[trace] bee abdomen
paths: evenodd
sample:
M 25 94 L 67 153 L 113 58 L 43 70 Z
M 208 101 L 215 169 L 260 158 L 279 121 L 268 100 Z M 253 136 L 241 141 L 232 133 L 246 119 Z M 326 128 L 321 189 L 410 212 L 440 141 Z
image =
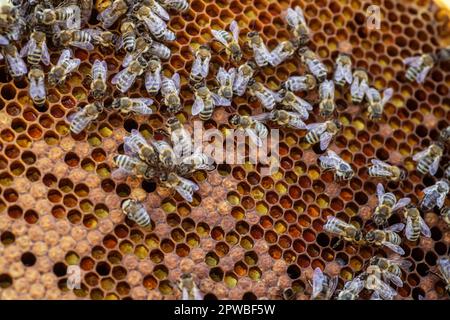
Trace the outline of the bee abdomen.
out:
M 431 163 L 434 161 L 429 157 L 425 157 L 420 160 L 419 161 L 417 165 L 417 171 L 422 174 L 427 174 L 431 165 Z
M 410 67 L 407 71 L 405 76 L 406 76 L 407 79 L 412 82 L 416 79 L 419 73 L 419 71 L 418 69 L 414 67 Z
M 387 232 L 386 236 L 388 241 L 396 245 L 400 245 L 402 240 L 400 236 L 397 233 L 393 232 Z
M 312 145 L 318 142 L 320 138 L 318 134 L 313 131 L 310 131 L 305 137 L 306 140 L 308 144 Z
M 129 217 L 132 220 L 136 222 L 139 226 L 143 227 L 147 227 L 151 225 L 151 221 L 150 217 L 147 212 L 143 207 L 133 214 L 130 214 Z

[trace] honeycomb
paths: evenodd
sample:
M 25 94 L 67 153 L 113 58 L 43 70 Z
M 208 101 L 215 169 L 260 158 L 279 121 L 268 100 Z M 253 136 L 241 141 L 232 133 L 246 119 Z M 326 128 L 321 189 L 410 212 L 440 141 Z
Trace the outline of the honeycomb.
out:
M 65 118 L 76 106 L 88 103 L 89 86 L 86 81 L 94 59 L 107 60 L 110 78 L 119 71 L 123 55 L 102 49 L 90 52 L 75 49 L 75 56 L 83 61 L 64 86 L 48 89 L 47 103 L 42 108 L 35 108 L 27 93 L 27 80 L 12 80 L 2 63 L 0 80 L 0 299 L 177 299 L 181 294 L 174 284 L 183 272 L 192 272 L 206 299 L 280 299 L 281 288 L 293 287 L 300 299 L 308 299 L 312 290 L 308 282 L 317 266 L 328 274 L 340 276 L 338 288 L 361 272 L 374 254 L 389 255 L 384 249 L 343 243 L 333 249 L 337 239 L 322 231 L 326 218 L 331 215 L 370 228 L 370 216 L 377 203 L 375 192 L 377 181 L 368 177 L 367 166 L 373 157 L 403 166 L 410 172 L 403 183 L 388 183 L 386 188 L 400 197 L 409 196 L 416 205 L 422 197 L 423 189 L 443 177 L 443 165 L 450 160 L 446 153 L 435 177 L 417 174 L 411 155 L 429 145 L 450 122 L 450 64 L 444 63 L 433 69 L 423 85 L 405 82 L 402 59 L 422 52 L 429 53 L 448 44 L 450 36 L 448 13 L 427 0 L 280 0 L 191 0 L 188 11 L 171 17 L 169 26 L 176 32 L 177 40 L 170 44 L 172 56 L 162 67 L 168 75 L 178 71 L 182 79 L 181 93 L 184 109 L 178 116 L 188 127 L 192 125 L 190 110 L 194 99 L 187 82 L 193 58 L 191 49 L 208 42 L 213 47 L 210 81 L 219 67 L 230 63 L 220 46 L 211 42 L 210 28 L 223 29 L 234 19 L 240 24 L 242 42 L 249 29 L 259 31 L 270 49 L 290 37 L 280 13 L 290 6 L 301 5 L 312 33 L 310 45 L 331 71 L 342 43 L 350 44 L 354 66 L 367 68 L 373 86 L 379 89 L 393 87 L 395 95 L 386 106 L 382 122 L 370 121 L 350 100 L 346 93 L 337 91 L 338 118 L 345 126 L 329 147 L 356 168 L 354 177 L 349 182 L 335 183 L 331 172 L 321 172 L 317 160 L 322 151 L 305 145 L 303 130 L 280 130 L 280 169 L 270 176 L 261 176 L 259 167 L 248 163 L 241 165 L 220 164 L 213 172 L 199 172 L 193 177 L 200 187 L 191 203 L 151 182 L 128 178 L 122 181 L 111 179 L 112 155 L 123 148 L 123 137 L 134 128 L 148 137 L 163 127 L 167 116 L 159 111 L 148 117 L 126 117 L 105 110 L 96 122 L 79 135 L 70 134 Z M 403 273 L 404 286 L 398 289 L 397 299 L 448 299 L 444 282 L 428 271 L 435 271 L 437 257 L 449 253 L 450 231 L 437 210 L 424 215 L 433 235 L 413 243 L 403 240 L 402 247 L 413 266 L 409 273 Z M 145 231 L 124 217 L 120 209 L 121 200 L 131 196 L 144 201 L 155 225 L 152 232 Z M 291 74 L 301 74 L 305 71 L 298 59 L 291 59 L 275 68 L 263 68 L 255 78 L 274 90 Z M 233 110 L 218 108 L 205 128 L 230 129 L 228 119 Z M 381 29 L 368 30 L 365 25 L 367 7 L 374 4 L 381 6 Z M 235 113 L 256 114 L 262 112 L 257 102 L 242 97 L 234 99 Z M 70 265 L 79 265 L 82 271 L 81 289 L 67 289 L 67 271 Z M 146 95 L 140 78 L 130 90 L 130 96 Z M 58 52 L 51 51 L 52 64 L 58 60 Z M 318 112 L 316 105 L 310 119 L 315 123 Z M 120 93 L 109 84 L 113 98 Z M 394 215 L 389 223 L 399 222 L 401 217 Z M 93 13 L 90 25 L 99 24 Z M 316 93 L 310 92 L 307 98 L 314 100 Z

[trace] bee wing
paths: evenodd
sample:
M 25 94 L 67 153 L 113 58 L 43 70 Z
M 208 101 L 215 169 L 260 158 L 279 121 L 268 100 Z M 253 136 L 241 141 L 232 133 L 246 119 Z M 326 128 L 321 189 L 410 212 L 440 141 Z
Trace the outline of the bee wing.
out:
M 189 293 L 187 289 L 188 288 L 183 288 L 182 291 L 182 300 L 190 300 L 189 297 Z
M 181 177 L 177 177 L 180 179 L 181 183 L 176 186 L 175 188 L 178 193 L 186 200 L 189 202 L 192 202 L 193 198 L 192 199 L 193 194 L 185 190 L 182 186 L 183 184 L 191 186 L 193 191 L 197 191 L 199 189 L 198 185 L 191 181 L 187 179 Z
M 71 58 L 72 54 L 70 50 L 68 49 L 64 49 L 66 50 L 63 50 L 58 60 L 57 65 L 61 65 L 64 61 Z
M 234 40 L 238 43 L 239 39 L 239 35 L 240 31 L 238 24 L 235 20 L 233 20 L 230 25 L 230 29 L 233 35 Z
M 421 233 L 426 237 L 431 237 L 431 232 L 429 227 L 426 223 L 422 217 L 419 217 L 419 221 L 421 230 Z
M 312 108 L 312 106 L 306 101 L 298 97 L 296 99 L 296 103 L 292 104 L 292 107 L 295 109 L 296 113 L 297 111 L 302 118 L 302 119 L 306 120 L 309 118 L 309 114 L 307 110 L 311 110 Z
M 386 104 L 392 97 L 393 95 L 393 89 L 391 88 L 387 88 L 385 91 L 384 89 L 382 101 L 382 105 Z
M 336 166 L 341 160 L 335 156 L 335 154 L 333 155 L 332 151 L 328 150 L 328 151 L 327 155 L 323 155 L 319 157 L 319 159 L 321 162 L 323 164 L 327 166 L 332 167 Z
M 76 112 L 74 112 L 72 113 L 67 116 L 66 118 L 69 123 L 71 123 L 74 119 L 80 112 L 80 110 Z
M 329 145 L 331 141 L 333 136 L 332 134 L 328 132 L 324 132 L 320 137 L 320 148 L 322 151 L 326 150 Z
M 202 71 L 202 66 L 201 59 L 199 57 L 195 57 L 193 64 L 192 63 L 191 73 L 196 75 L 201 73 Z
M 246 128 L 245 131 L 249 136 L 253 143 L 259 147 L 263 146 L 262 145 L 262 141 L 260 137 L 257 134 L 252 128 Z
M 226 40 L 219 31 L 215 30 L 211 30 L 211 32 L 214 38 L 222 44 L 222 45 L 227 46 L 228 44 Z
M 312 130 L 320 128 L 321 131 L 325 130 L 326 126 L 326 124 L 324 123 L 311 123 L 306 126 L 307 130 L 311 131 Z
M 216 76 L 216 78 L 221 86 L 225 85 L 228 75 L 228 74 L 223 67 L 220 67 L 218 72 Z
M 113 84 L 117 84 L 118 81 L 122 75 L 128 71 L 126 68 L 120 71 L 112 78 L 111 83 Z
M 23 59 L 19 56 L 13 57 L 9 55 L 6 55 L 6 59 L 8 62 L 10 68 L 14 70 L 16 74 L 18 74 L 23 75 L 27 73 L 27 67 Z
M 403 287 L 403 283 L 402 279 L 398 276 L 390 272 L 389 272 L 384 273 L 384 274 L 388 280 L 392 282 L 393 283 L 398 287 Z
M 387 168 L 390 166 L 384 162 L 377 159 L 372 159 L 371 162 L 374 165 L 383 166 L 381 167 Z
M 407 197 L 403 198 L 402 198 L 393 206 L 392 210 L 394 211 L 404 207 L 408 205 L 411 201 L 411 199 Z
M 46 94 L 45 89 L 44 81 L 43 79 L 39 79 L 38 82 L 34 81 L 30 82 L 30 96 L 33 97 L 45 97 Z
M 428 152 L 428 149 L 421 151 L 415 154 L 412 159 L 415 161 L 417 161 L 424 157 Z
M 233 84 L 234 84 L 234 81 L 236 77 L 236 70 L 235 68 L 231 68 L 228 70 L 228 74 L 230 78 L 230 83 Z
M 161 80 L 160 73 L 153 74 L 152 72 L 148 71 L 147 70 L 145 77 L 145 85 L 147 89 L 152 87 L 154 86 L 157 91 L 158 92 L 161 87 Z
M 386 231 L 396 232 L 400 232 L 404 229 L 405 225 L 402 223 L 398 223 L 393 225 L 392 225 L 384 229 Z
M 285 111 L 290 115 L 289 124 L 289 125 L 295 128 L 300 129 L 306 129 L 306 125 L 305 124 L 301 119 L 301 115 L 297 113 L 293 112 L 291 112 Z
M 372 104 L 374 102 L 374 98 L 378 95 L 378 96 L 380 95 L 378 91 L 374 88 L 368 88 L 365 93 L 367 98 L 368 102 Z
M 350 84 L 351 84 L 353 80 L 353 77 L 351 67 L 350 65 L 346 65 L 348 66 L 344 67 L 344 73 L 343 71 L 345 79 L 349 85 Z
M 133 102 L 135 102 L 141 104 L 145 106 L 151 106 L 153 103 L 154 102 L 153 99 L 149 98 L 132 98 Z
M 337 276 L 336 276 L 329 279 L 329 290 L 327 294 L 327 299 L 329 300 L 332 296 L 335 291 L 338 284 L 339 277 Z
M 196 286 L 193 288 L 194 294 L 194 299 L 197 300 L 203 300 L 203 296 L 198 288 Z
M 122 66 L 125 67 L 129 66 L 130 64 L 133 60 L 135 56 L 135 55 L 131 53 L 127 53 L 124 58 L 123 63 L 122 61 Z
M 75 5 L 71 6 L 70 6 L 75 12 L 73 15 L 73 16 L 68 19 L 67 19 L 65 24 L 67 29 L 80 29 L 81 25 L 81 11 L 79 6 Z
M 5 37 L 2 35 L 0 35 L 0 45 L 7 45 L 9 44 L 9 40 Z
M 334 81 L 338 82 L 343 79 L 345 78 L 345 71 L 344 66 L 340 65 L 342 64 L 337 64 L 336 69 L 334 75 Z
M 293 28 L 297 26 L 300 23 L 298 14 L 295 9 L 289 8 L 284 12 L 284 14 L 285 18 L 289 26 L 293 27 Z
M 381 298 L 378 292 L 379 291 L 374 291 L 372 295 L 371 296 L 370 300 L 381 300 Z
M 90 42 L 86 42 L 72 41 L 70 44 L 73 46 L 83 49 L 88 50 L 86 51 L 91 51 L 95 48 L 94 47 Z
M 312 289 L 313 289 L 312 296 L 310 297 L 314 298 L 318 296 L 322 290 L 323 288 L 323 283 L 325 279 L 321 269 L 317 267 L 317 269 L 316 267 L 313 274 L 313 278 Z
M 171 78 L 174 83 L 174 84 L 178 91 L 180 90 L 180 75 L 178 73 L 174 73 Z
M 437 199 L 436 202 L 436 206 L 439 208 L 441 208 L 444 204 L 446 196 L 446 194 L 445 193 L 441 193 Z
M 303 11 L 300 6 L 296 6 L 295 9 L 295 11 L 300 22 L 306 25 L 306 21 L 304 17 Z
M 385 193 L 385 191 L 383 185 L 380 183 L 378 183 L 377 186 L 377 195 L 379 202 L 380 206 L 382 201 L 383 196 Z
M 261 121 L 263 121 L 261 122 L 266 121 L 271 119 L 271 113 L 267 112 L 268 113 L 262 113 L 258 115 L 251 116 L 251 118 L 254 120 Z
M 161 19 L 165 21 L 169 21 L 170 20 L 170 16 L 166 10 L 156 1 L 153 1 L 153 7 L 152 9 L 154 10 L 155 14 L 157 14 Z
M 80 64 L 80 59 L 76 58 L 74 59 L 72 59 L 69 61 L 67 69 L 66 68 L 67 73 L 69 73 L 77 69 Z
M 412 266 L 412 263 L 410 261 L 406 260 L 399 260 L 397 263 L 399 266 L 400 267 L 406 271 L 409 271 Z
M 382 244 L 390 249 L 400 255 L 404 255 L 405 253 L 403 249 L 399 246 L 387 241 L 383 241 Z
M 410 240 L 412 239 L 413 231 L 413 225 L 411 217 L 408 216 L 407 218 L 405 230 L 405 235 L 408 240 Z
M 205 106 L 204 103 L 203 99 L 199 98 L 201 97 L 196 97 L 196 98 L 192 107 L 192 111 L 191 112 L 194 117 L 196 115 L 203 111 Z
M 431 68 L 432 67 L 425 67 L 419 74 L 416 79 L 418 83 L 422 83 L 424 82 L 426 77 L 428 73 Z
M 111 178 L 115 180 L 123 180 L 133 172 L 127 170 L 123 168 L 117 168 L 115 169 L 114 169 L 111 175 Z
M 431 165 L 429 170 L 430 174 L 434 176 L 436 173 L 439 167 L 440 157 L 436 157 L 433 161 Z
M 231 101 L 225 98 L 220 96 L 217 94 L 213 92 L 211 92 L 211 96 L 215 105 L 218 106 L 229 106 L 231 105 Z
M 409 57 L 404 59 L 403 61 L 405 65 L 409 65 L 413 67 L 419 67 L 421 63 L 421 59 L 420 56 L 416 56 L 418 57 Z
M 20 55 L 21 57 L 25 57 L 30 52 L 36 48 L 36 41 L 35 43 L 34 39 L 30 39 L 26 44 L 20 51 Z
M 41 57 L 42 61 L 45 65 L 49 65 L 50 63 L 50 57 L 47 45 L 45 41 L 42 44 L 42 53 Z
M 201 66 L 201 74 L 205 79 L 208 75 L 209 69 L 209 65 L 210 59 L 208 58 L 204 59 L 203 60 Z
M 361 83 L 359 83 L 359 79 L 358 81 L 355 77 L 351 87 L 351 95 L 354 96 L 360 96 L 364 97 L 364 95 L 367 91 L 369 88 L 367 84 L 364 79 Z

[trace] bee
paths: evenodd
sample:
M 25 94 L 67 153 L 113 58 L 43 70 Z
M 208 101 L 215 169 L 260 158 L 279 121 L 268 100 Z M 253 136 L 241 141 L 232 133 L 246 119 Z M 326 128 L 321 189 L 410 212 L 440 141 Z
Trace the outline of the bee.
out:
M 374 88 L 369 88 L 366 92 L 365 96 L 366 96 L 368 103 L 368 110 L 369 118 L 373 120 L 380 120 L 382 117 L 384 106 L 391 98 L 393 94 L 392 87 L 384 90 L 382 99 L 379 91 Z
M 203 300 L 203 297 L 200 291 L 195 283 L 193 278 L 191 274 L 186 274 L 181 275 L 181 279 L 178 282 L 178 287 L 182 294 L 181 300 Z
M 156 177 L 157 173 L 154 168 L 143 161 L 137 158 L 127 155 L 118 154 L 114 157 L 113 161 L 118 167 L 118 169 L 114 170 L 111 176 L 115 179 L 120 179 L 121 176 L 131 175 L 135 176 L 139 178 L 150 179 Z
M 337 286 L 338 282 L 338 276 L 332 277 L 326 276 L 318 266 L 314 271 L 313 276 L 312 287 L 313 291 L 312 292 L 311 299 L 316 300 L 330 300 Z
M 326 155 L 323 155 L 319 157 L 321 167 L 326 170 L 335 170 L 335 177 L 337 181 L 350 180 L 354 176 L 354 172 L 351 166 L 346 162 L 339 157 L 334 151 L 328 150 Z
M 183 126 L 179 120 L 175 117 L 170 117 L 167 121 L 167 125 L 174 151 L 177 157 L 181 158 L 191 154 L 193 145 L 192 144 L 192 140 L 191 135 Z
M 400 236 L 395 232 L 401 232 L 404 228 L 404 223 L 397 223 L 383 230 L 377 229 L 369 231 L 365 236 L 365 239 L 368 244 L 373 244 L 377 246 L 385 246 L 400 255 L 404 255 L 405 253 L 403 249 L 400 246 L 402 240 Z
M 306 129 L 306 124 L 302 121 L 302 117 L 299 113 L 283 110 L 272 110 L 271 112 L 258 115 L 253 117 L 257 120 L 262 121 L 270 120 L 280 126 L 283 126 L 294 129 Z
M 264 108 L 268 110 L 272 110 L 280 99 L 279 95 L 271 90 L 265 87 L 264 85 L 252 78 L 252 79 L 249 80 L 248 85 L 248 91 L 251 96 L 256 98 L 261 103 Z
M 173 170 L 176 165 L 178 161 L 177 156 L 172 148 L 169 143 L 163 140 L 160 140 L 156 141 L 152 141 L 152 145 L 157 152 L 159 159 L 160 164 L 167 170 Z
M 302 9 L 298 5 L 293 9 L 289 8 L 285 11 L 284 16 L 295 38 L 298 39 L 300 46 L 306 45 L 309 41 L 309 36 L 310 32 L 305 19 Z
M 403 287 L 403 281 L 401 280 L 402 270 L 409 271 L 412 265 L 410 261 L 402 259 L 398 257 L 397 258 L 389 259 L 377 256 L 375 256 L 370 259 L 370 265 L 378 267 L 381 274 L 381 276 L 386 283 L 392 282 L 398 287 Z
M 257 31 L 252 31 L 247 34 L 248 41 L 247 39 L 247 42 L 248 46 L 252 49 L 254 57 L 255 63 L 256 61 L 257 66 L 262 67 L 272 63 L 272 58 L 273 58 Z
M 281 85 L 282 89 L 289 90 L 294 92 L 301 91 L 308 91 L 313 90 L 316 86 L 317 82 L 314 76 L 310 74 L 308 74 L 304 76 L 292 76 L 290 77 Z
M 170 17 L 168 13 L 160 3 L 154 0 L 144 0 L 142 4 L 150 8 L 154 14 L 155 14 L 160 18 L 165 21 L 169 21 Z
M 248 83 L 253 76 L 255 72 L 256 66 L 253 62 L 249 61 L 239 66 L 236 73 L 235 78 L 233 85 L 233 93 L 238 96 L 243 96 L 247 88 Z
M 126 199 L 121 206 L 123 212 L 128 218 L 136 223 L 140 226 L 144 228 L 151 227 L 151 219 L 145 207 L 142 203 L 135 200 L 130 199 Z
M 323 227 L 324 231 L 330 233 L 339 237 L 339 241 L 333 247 L 337 247 L 341 241 L 348 241 L 357 244 L 364 244 L 364 238 L 361 229 L 359 229 L 353 225 L 345 222 L 337 218 L 332 216 L 328 216 L 325 224 Z
M 358 103 L 358 104 L 362 102 L 369 88 L 368 81 L 369 83 L 369 79 L 366 71 L 362 69 L 358 69 L 354 71 L 353 76 L 353 81 L 351 87 L 351 92 L 352 102 L 356 104 Z
M 443 218 L 443 219 L 450 227 L 450 207 L 443 207 L 440 213 Z
M 161 93 L 163 97 L 163 101 L 167 108 L 170 113 L 174 113 L 179 111 L 181 107 L 181 104 L 179 96 L 180 88 L 180 78 L 178 73 L 174 73 L 170 79 L 164 76 L 162 78 L 161 89 Z
M 312 51 L 306 48 L 301 48 L 300 50 L 301 60 L 306 66 L 308 71 L 315 76 L 315 77 L 319 82 L 323 82 L 326 79 L 328 71 L 327 67 L 319 60 L 316 54 Z
M 132 61 L 127 67 L 118 73 L 112 78 L 111 83 L 116 85 L 117 89 L 123 93 L 126 93 L 133 84 L 138 76 L 142 75 L 148 66 L 148 63 L 144 57 L 140 56 L 137 60 Z
M 82 132 L 92 121 L 94 121 L 103 110 L 103 106 L 100 102 L 96 102 L 91 104 L 86 105 L 84 108 L 79 110 L 75 113 L 69 115 L 67 119 L 70 124 L 70 129 L 74 134 L 78 134 Z
M 215 40 L 219 41 L 225 48 L 227 56 L 231 57 L 232 61 L 239 62 L 242 58 L 243 54 L 239 45 L 239 36 L 240 30 L 237 23 L 234 19 L 230 25 L 230 31 L 233 33 L 231 34 L 223 30 L 211 30 L 213 36 Z
M 63 84 L 70 73 L 76 70 L 80 64 L 80 59 L 76 58 L 72 58 L 72 52 L 68 49 L 64 49 L 56 65 L 57 66 L 52 67 L 48 75 L 48 81 L 51 86 Z
M 90 87 L 91 93 L 94 99 L 98 100 L 103 98 L 106 92 L 107 88 L 106 79 L 107 81 L 107 62 L 96 59 L 92 67 L 92 81 Z
M 415 241 L 419 239 L 421 233 L 424 237 L 431 237 L 431 233 L 430 229 L 422 217 L 421 218 L 420 212 L 417 208 L 413 207 L 409 207 L 404 210 L 404 215 L 406 219 L 406 223 L 405 232 L 406 238 L 411 241 Z
M 141 36 L 136 39 L 135 48 L 135 49 L 132 53 L 127 53 L 122 63 L 122 66 L 125 67 L 129 66 L 132 62 L 141 57 L 145 54 L 151 56 L 150 49 L 151 49 L 151 45 L 153 41 L 150 37 L 146 36 Z
M 335 86 L 333 81 L 329 80 L 326 80 L 320 84 L 319 90 L 319 94 L 321 101 L 319 107 L 320 113 L 322 117 L 330 117 L 333 113 L 335 109 L 336 106 L 334 101 L 335 95 Z
M 365 288 L 369 290 L 374 290 L 374 294 L 372 296 L 371 300 L 381 300 L 379 299 L 388 300 L 392 300 L 396 296 L 397 292 L 391 287 L 381 279 L 382 272 L 380 268 L 376 265 L 372 265 L 367 268 L 366 273 L 367 274 L 365 284 Z
M 420 56 L 410 57 L 403 60 L 404 64 L 409 67 L 406 72 L 406 79 L 412 82 L 416 81 L 419 83 L 423 83 L 427 75 L 434 65 L 436 61 L 434 56 L 430 54 L 424 54 Z
M 373 215 L 373 220 L 378 226 L 386 224 L 388 219 L 391 217 L 394 212 L 406 206 L 410 203 L 411 199 L 409 198 L 402 198 L 397 201 L 396 196 L 391 192 L 386 193 L 383 186 L 380 182 L 377 187 L 378 206 L 377 206 Z
M 126 0 L 113 0 L 111 4 L 103 11 L 99 14 L 98 14 L 97 18 L 102 24 L 103 28 L 107 29 L 111 27 L 120 17 L 126 14 L 129 8 L 129 6 Z
M 133 20 L 132 19 L 128 19 L 124 21 L 123 21 L 120 27 L 121 38 L 118 44 L 118 49 L 122 48 L 123 47 L 126 52 L 130 54 L 135 50 L 136 46 L 136 26 Z
M 217 93 L 224 98 L 228 100 L 231 100 L 233 95 L 233 86 L 236 74 L 235 68 L 231 68 L 227 71 L 223 68 L 221 66 L 216 77 L 217 81 L 219 84 L 219 88 Z
M 307 120 L 309 117 L 309 112 L 307 112 L 313 109 L 310 103 L 309 103 L 296 95 L 291 91 L 287 90 L 281 90 L 277 93 L 279 94 L 281 99 L 280 103 L 285 109 L 297 112 L 301 117 L 303 120 Z
M 64 30 L 59 33 L 54 35 L 56 40 L 57 38 L 59 44 L 64 47 L 72 46 L 76 47 L 90 51 L 94 49 L 94 45 L 92 44 L 93 40 L 91 33 L 86 30 Z
M 155 56 L 163 60 L 167 60 L 169 59 L 171 55 L 171 51 L 168 47 L 161 43 L 156 41 L 152 41 L 150 45 L 149 52 L 150 53 Z
M 200 85 L 195 88 L 195 94 L 194 92 L 195 99 L 194 103 L 192 107 L 192 116 L 199 114 L 199 118 L 203 121 L 210 119 L 213 113 L 214 108 L 217 106 L 230 106 L 232 102 L 224 98 L 215 93 L 210 91 L 206 85 Z
M 439 209 L 443 207 L 445 200 L 446 196 L 450 190 L 450 186 L 448 180 L 441 179 L 443 180 L 438 181 L 433 185 L 428 187 L 423 190 L 424 195 L 421 204 L 421 208 L 425 211 L 432 210 L 436 205 Z
M 177 174 L 184 176 L 188 176 L 197 170 L 205 170 L 210 171 L 214 169 L 214 159 L 203 153 L 199 150 L 197 150 L 191 155 L 185 156 L 177 166 Z
M 442 276 L 442 277 L 446 284 L 446 289 L 450 294 L 450 259 L 447 257 L 442 257 L 437 260 L 437 262 L 438 268 Z
M 149 107 L 153 104 L 153 100 L 149 98 L 136 98 L 120 97 L 122 98 L 117 98 L 113 100 L 111 107 L 119 111 L 124 114 L 130 114 L 132 113 L 142 115 L 149 115 L 153 113 L 152 109 Z
M 152 145 L 149 144 L 143 136 L 142 136 L 138 130 L 132 128 L 130 135 L 124 138 L 124 151 L 126 155 L 139 157 L 143 161 L 149 164 L 156 165 L 158 162 L 158 155 Z
M 33 31 L 31 34 L 30 39 L 25 46 L 21 49 L 20 54 L 21 58 L 27 56 L 27 60 L 30 65 L 38 65 L 41 60 L 45 65 L 50 65 L 50 57 L 48 49 L 46 42 L 46 34 L 42 32 L 38 31 Z
M 118 35 L 110 31 L 105 31 L 97 29 L 84 29 L 90 34 L 92 38 L 92 42 L 94 45 L 98 45 L 103 48 L 111 48 L 113 49 L 118 41 Z
M 306 125 L 308 132 L 305 137 L 306 142 L 311 145 L 315 144 L 320 141 L 320 148 L 322 151 L 326 150 L 330 143 L 333 137 L 341 130 L 342 126 L 341 122 L 337 120 L 329 120 L 322 123 L 314 123 Z
M 352 68 L 352 63 L 351 58 L 349 55 L 340 53 L 336 60 L 335 72 L 333 77 L 334 81 L 338 86 L 343 87 L 347 82 L 350 86 L 351 85 L 353 81 Z
M 154 12 L 151 7 L 144 5 L 137 10 L 135 15 L 137 19 L 144 22 L 150 32 L 156 39 L 161 40 L 168 41 L 172 41 L 176 39 L 175 33 L 168 28 L 166 23 L 156 14 Z
M 374 177 L 387 178 L 392 181 L 397 181 L 404 180 L 406 177 L 406 171 L 399 168 L 399 167 L 392 165 L 390 165 L 382 161 L 376 159 L 372 159 L 371 161 L 372 165 L 373 166 L 369 167 L 368 172 L 369 176 Z
M 448 126 L 441 131 L 439 136 L 438 141 L 444 145 L 447 143 L 450 143 L 450 126 Z
M 178 176 L 175 172 L 170 172 L 167 176 L 167 178 L 162 179 L 162 184 L 169 188 L 175 189 L 186 201 L 191 202 L 193 201 L 193 193 L 199 189 L 198 185 L 191 181 L 185 178 Z
M 159 0 L 160 4 L 167 9 L 172 9 L 179 12 L 183 12 L 187 10 L 189 8 L 189 4 L 187 0 Z
M 428 172 L 434 176 L 439 168 L 439 163 L 443 155 L 444 148 L 441 143 L 437 142 L 432 144 L 426 149 L 418 153 L 413 156 L 413 161 L 417 161 L 417 171 L 422 174 L 426 174 Z
M 295 41 L 291 41 L 287 40 L 289 41 L 284 41 L 280 43 L 271 51 L 271 55 L 272 57 L 269 63 L 273 66 L 277 66 L 289 58 L 293 56 L 295 52 L 298 47 L 298 43 Z
M 40 67 L 35 67 L 31 68 L 28 74 L 29 86 L 29 94 L 33 101 L 36 106 L 40 106 L 44 105 L 46 98 L 45 79 L 45 75 L 43 71 Z
M 152 57 L 148 64 L 148 70 L 146 71 L 145 78 L 145 86 L 148 93 L 152 95 L 156 95 L 159 91 L 161 87 L 162 81 L 161 74 L 162 68 L 161 61 L 156 57 Z
M 81 25 L 81 10 L 79 6 L 74 4 L 68 5 L 66 6 L 63 1 L 62 5 L 56 8 L 44 8 L 40 5 L 36 6 L 35 11 L 35 16 L 36 20 L 39 24 L 43 24 L 49 26 L 53 26 L 62 24 L 65 29 L 80 29 Z
M 201 45 L 195 53 L 195 58 L 191 69 L 190 76 L 190 80 L 194 83 L 198 83 L 205 79 L 208 75 L 209 71 L 209 67 L 211 56 L 211 51 L 209 47 L 205 45 Z
M 242 116 L 237 114 L 230 117 L 230 123 L 237 128 L 237 130 L 245 131 L 245 132 L 250 138 L 258 147 L 262 147 L 262 139 L 266 138 L 268 134 L 268 130 L 266 126 L 261 122 L 254 117 L 248 116 Z
M 15 45 L 11 44 L 4 46 L 3 53 L 10 75 L 14 78 L 20 78 L 27 74 L 28 70 L 26 65 L 24 61 L 20 55 Z
M 357 277 L 352 280 L 345 282 L 343 290 L 340 291 L 338 295 L 337 300 L 354 300 L 358 299 L 360 293 L 364 288 L 364 284 L 365 286 L 364 280 L 361 279 L 361 277 Z

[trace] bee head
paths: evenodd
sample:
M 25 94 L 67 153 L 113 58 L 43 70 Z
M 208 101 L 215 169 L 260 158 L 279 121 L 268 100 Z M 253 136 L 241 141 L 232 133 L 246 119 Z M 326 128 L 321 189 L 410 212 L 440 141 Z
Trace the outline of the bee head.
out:
M 376 225 L 380 226 L 381 225 L 385 225 L 387 221 L 385 216 L 380 214 L 374 214 L 373 219 Z
M 366 234 L 365 239 L 367 241 L 370 243 L 370 242 L 374 242 L 375 240 L 375 233 L 372 229 L 372 231 L 370 231 Z
M 252 38 L 260 35 L 258 33 L 257 31 L 252 31 L 248 33 L 247 32 L 247 37 Z
M 126 199 L 122 201 L 121 206 L 122 210 L 126 210 L 126 208 L 127 208 L 132 204 L 133 200 L 131 199 Z
M 257 67 L 256 63 L 252 61 L 248 61 L 247 64 L 250 68 L 254 70 L 258 68 Z
M 238 125 L 240 121 L 240 116 L 237 114 L 236 114 L 232 116 L 229 121 L 230 121 L 230 124 L 234 125 Z
M 333 120 L 333 121 L 335 125 L 338 130 L 342 129 L 342 123 L 338 120 Z
M 115 109 L 120 109 L 121 101 L 121 99 L 119 98 L 115 98 L 117 99 L 114 99 L 111 105 L 112 108 Z

